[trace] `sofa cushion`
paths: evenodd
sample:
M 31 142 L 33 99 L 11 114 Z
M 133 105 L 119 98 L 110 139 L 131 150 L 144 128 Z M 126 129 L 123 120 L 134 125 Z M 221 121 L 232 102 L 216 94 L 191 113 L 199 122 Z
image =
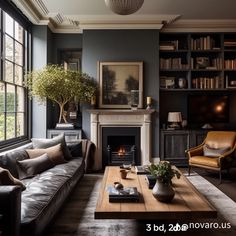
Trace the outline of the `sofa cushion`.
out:
M 19 178 L 17 168 L 16 161 L 19 160 L 29 159 L 28 153 L 24 150 L 17 150 L 15 151 L 11 151 L 7 153 L 4 155 L 0 156 L 0 167 L 4 168 L 9 170 L 12 175 L 16 178 Z
M 61 144 L 57 144 L 57 145 L 47 148 L 43 149 L 28 149 L 26 150 L 30 158 L 37 158 L 37 157 L 46 153 L 52 162 L 56 165 L 65 163 L 67 161 L 64 158 L 61 146 Z
M 81 177 L 83 176 L 84 172 L 84 163 L 82 158 L 78 158 L 61 165 L 57 165 L 52 168 L 45 171 L 41 173 L 32 178 L 21 180 L 27 186 L 26 190 L 22 193 L 21 216 L 21 231 L 22 235 L 39 235 L 39 231 L 43 229 L 48 223 L 59 209 L 59 208 L 63 203 L 65 199 Z
M 218 157 L 214 157 L 200 156 L 194 156 L 189 159 L 189 164 L 201 165 L 206 166 L 217 168 L 221 167 L 220 166 L 219 163 L 219 159 Z
M 44 171 L 53 167 L 54 165 L 54 164 L 50 159 L 46 153 L 38 157 L 32 159 L 28 159 L 21 161 L 17 161 L 17 167 L 20 180 L 21 179 L 22 179 L 35 176 L 35 175 L 40 173 Z
M 62 149 L 64 156 L 66 160 L 70 160 L 72 157 L 70 153 L 66 144 L 64 133 L 61 134 L 57 136 L 52 139 L 33 138 L 31 139 L 33 144 L 33 148 L 38 148 L 42 149 L 48 148 L 54 146 L 58 144 L 61 144 Z
M 26 188 L 24 184 L 19 180 L 13 177 L 9 171 L 10 170 L 5 169 L 0 167 L 0 185 L 19 185 L 23 191 L 24 190 L 26 189 Z
M 80 141 L 76 142 L 68 143 L 67 145 L 72 157 L 82 157 L 82 141 Z
M 203 144 L 203 152 L 204 156 L 211 157 L 218 157 L 226 152 L 230 150 L 230 147 L 220 148 L 212 148 L 209 146 L 205 144 L 204 146 Z

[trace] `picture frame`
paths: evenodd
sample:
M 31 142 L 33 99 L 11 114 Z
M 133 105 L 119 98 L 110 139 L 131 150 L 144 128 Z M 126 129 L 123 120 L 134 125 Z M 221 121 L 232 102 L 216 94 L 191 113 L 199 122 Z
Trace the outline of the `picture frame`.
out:
M 99 108 L 109 108 L 126 109 L 131 108 L 131 90 L 139 90 L 139 101 L 138 108 L 143 108 L 143 62 L 139 61 L 140 62 L 98 62 L 98 72 L 100 92 L 99 97 Z

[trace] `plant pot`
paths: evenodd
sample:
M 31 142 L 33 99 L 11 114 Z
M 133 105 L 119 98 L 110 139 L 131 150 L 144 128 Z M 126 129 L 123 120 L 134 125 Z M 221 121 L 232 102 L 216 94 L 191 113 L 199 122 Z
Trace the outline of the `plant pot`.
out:
M 158 179 L 157 178 L 156 183 L 152 191 L 153 196 L 158 200 L 162 202 L 170 202 L 174 197 L 175 193 L 170 183 L 164 183 L 160 180 Z

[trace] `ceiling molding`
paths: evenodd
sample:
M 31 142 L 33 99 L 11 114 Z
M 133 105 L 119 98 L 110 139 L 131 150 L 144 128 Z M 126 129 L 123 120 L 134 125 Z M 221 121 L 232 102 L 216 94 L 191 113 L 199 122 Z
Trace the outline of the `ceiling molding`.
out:
M 12 1 L 23 13 L 33 24 L 40 24 L 41 19 L 42 21 L 42 17 L 41 15 L 29 0 L 12 0 Z
M 236 32 L 236 20 L 181 20 L 181 15 L 161 15 L 155 14 L 149 15 L 133 14 L 125 16 L 115 15 L 64 15 L 58 12 L 50 12 L 45 5 L 43 0 L 12 0 L 21 11 L 26 15 L 33 24 L 42 25 L 48 25 L 52 32 L 57 33 L 81 33 L 85 29 L 157 29 L 166 32 Z
M 51 13 L 44 4 L 42 0 L 12 0 L 19 8 L 29 19 L 33 24 L 42 25 L 48 25 L 52 32 L 57 33 L 82 33 L 83 29 L 161 29 L 164 24 L 172 22 L 180 15 L 130 15 L 126 16 L 112 15 L 89 15 L 71 16 L 63 15 L 60 13 Z
M 166 25 L 160 30 L 163 32 L 236 32 L 236 20 L 178 20 L 174 22 Z

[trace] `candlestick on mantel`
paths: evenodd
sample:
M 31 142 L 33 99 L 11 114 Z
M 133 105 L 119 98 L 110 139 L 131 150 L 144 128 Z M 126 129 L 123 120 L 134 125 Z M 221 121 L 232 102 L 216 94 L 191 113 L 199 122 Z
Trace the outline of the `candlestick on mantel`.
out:
M 152 99 L 152 97 L 147 97 L 147 105 L 146 109 L 151 109 Z

